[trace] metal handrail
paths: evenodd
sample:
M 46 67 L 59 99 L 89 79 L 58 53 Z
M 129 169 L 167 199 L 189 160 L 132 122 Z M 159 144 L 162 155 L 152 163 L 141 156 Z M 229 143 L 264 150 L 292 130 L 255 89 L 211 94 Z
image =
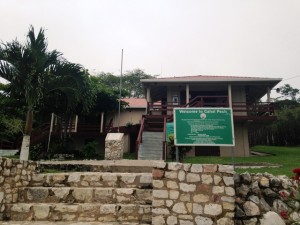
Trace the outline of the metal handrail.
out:
M 166 153 L 165 155 L 166 147 L 165 149 L 166 145 L 166 126 L 167 118 L 165 115 L 164 119 L 164 123 L 163 134 L 163 140 L 162 144 L 163 146 L 162 151 L 163 149 L 162 157 L 163 155 L 163 160 L 166 160 Z
M 144 129 L 144 125 L 145 119 L 144 116 L 142 119 L 140 128 L 136 142 L 136 159 L 138 159 L 138 154 L 140 145 L 142 142 L 142 134 Z

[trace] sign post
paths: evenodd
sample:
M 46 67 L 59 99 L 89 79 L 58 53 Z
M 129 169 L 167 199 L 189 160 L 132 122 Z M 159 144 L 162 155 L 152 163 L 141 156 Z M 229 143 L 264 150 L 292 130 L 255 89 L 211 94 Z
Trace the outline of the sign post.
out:
M 235 146 L 234 134 L 232 108 L 174 108 L 174 140 L 175 146 Z

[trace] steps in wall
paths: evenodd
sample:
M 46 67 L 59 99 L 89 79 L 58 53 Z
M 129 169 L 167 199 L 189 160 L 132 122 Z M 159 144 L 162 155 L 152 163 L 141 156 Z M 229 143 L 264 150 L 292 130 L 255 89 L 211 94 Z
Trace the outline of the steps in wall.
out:
M 17 202 L 12 204 L 7 204 L 7 208 L 3 219 L 14 221 L 69 221 L 93 222 L 119 224 L 151 224 L 152 211 L 152 174 L 148 173 L 115 173 L 83 172 L 73 172 L 71 173 L 62 173 L 34 174 L 32 177 L 28 187 L 19 188 Z

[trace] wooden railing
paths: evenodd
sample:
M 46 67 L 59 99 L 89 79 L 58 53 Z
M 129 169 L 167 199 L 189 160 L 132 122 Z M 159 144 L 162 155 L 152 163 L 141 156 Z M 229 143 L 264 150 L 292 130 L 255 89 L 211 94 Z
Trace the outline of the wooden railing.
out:
M 141 123 L 141 125 L 138 135 L 136 142 L 136 159 L 138 159 L 138 154 L 140 145 L 142 142 L 142 134 L 144 130 L 144 125 L 145 119 L 143 116 Z
M 148 105 L 148 114 L 158 114 L 156 115 L 168 114 L 170 111 L 169 115 L 172 114 L 174 108 L 196 107 L 229 107 L 228 96 L 198 96 L 193 99 L 187 104 L 176 104 L 168 102 L 164 104 L 160 104 L 149 102 Z M 262 103 L 258 102 L 252 104 L 248 104 L 245 102 L 232 102 L 233 115 L 242 116 L 257 116 L 255 117 L 264 116 L 269 116 L 274 115 L 274 108 L 271 102 L 266 102 Z

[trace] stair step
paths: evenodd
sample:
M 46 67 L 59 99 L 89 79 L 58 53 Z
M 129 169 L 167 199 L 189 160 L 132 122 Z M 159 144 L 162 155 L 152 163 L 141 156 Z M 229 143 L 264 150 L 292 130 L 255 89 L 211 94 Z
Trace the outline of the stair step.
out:
M 0 220 L 0 225 L 146 225 L 151 223 L 145 223 L 127 222 L 123 222 L 125 223 L 119 222 L 83 222 L 75 221 L 69 222 L 65 221 L 61 222 L 57 221 L 42 221 L 42 224 L 41 221 L 9 221 L 1 222 Z
M 85 188 L 71 187 L 26 187 L 19 189 L 19 202 L 24 202 L 28 203 L 32 202 L 39 203 L 45 202 L 50 203 L 105 203 L 115 204 L 117 203 L 130 204 L 152 204 L 152 189 L 123 188 L 99 188 L 89 187 Z
M 42 221 L 46 220 L 51 221 L 86 221 L 91 222 L 95 221 L 104 222 L 130 222 L 147 223 L 151 223 L 151 205 L 123 204 L 95 204 L 85 203 L 75 204 L 53 203 L 17 203 L 15 204 L 7 204 L 6 219 L 17 221 L 29 221 L 33 220 L 38 221 Z
M 127 188 L 135 188 L 152 187 L 152 173 L 110 173 L 88 172 L 72 172 L 70 173 L 59 173 L 37 174 L 33 175 L 29 186 L 33 186 L 56 187 L 104 187 Z

